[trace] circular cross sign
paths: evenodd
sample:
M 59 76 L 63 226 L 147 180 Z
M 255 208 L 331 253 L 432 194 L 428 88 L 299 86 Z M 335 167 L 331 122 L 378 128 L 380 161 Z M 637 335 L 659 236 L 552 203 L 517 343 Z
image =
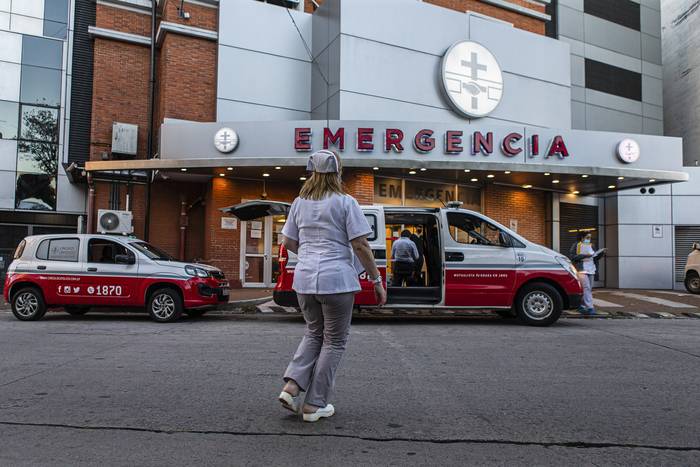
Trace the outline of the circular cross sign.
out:
M 639 159 L 640 155 L 640 147 L 638 143 L 634 140 L 626 138 L 619 143 L 617 147 L 617 154 L 620 160 L 626 163 L 634 163 Z
M 217 150 L 223 153 L 229 153 L 233 151 L 237 146 L 239 141 L 239 137 L 235 131 L 229 128 L 222 128 L 217 131 L 214 137 L 214 144 Z
M 442 60 L 442 82 L 445 93 L 454 109 L 463 115 L 472 118 L 484 117 L 493 111 L 498 105 L 501 99 L 504 85 L 500 66 L 491 52 L 479 43 L 468 41 L 462 41 L 454 44 L 447 50 Z

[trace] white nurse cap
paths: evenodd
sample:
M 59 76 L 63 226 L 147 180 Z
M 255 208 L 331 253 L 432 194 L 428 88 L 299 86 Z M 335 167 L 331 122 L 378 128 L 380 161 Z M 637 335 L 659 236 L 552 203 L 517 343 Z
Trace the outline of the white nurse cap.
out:
M 328 150 L 322 149 L 310 155 L 307 165 L 307 170 L 319 173 L 335 173 L 339 172 L 338 161 L 334 153 Z

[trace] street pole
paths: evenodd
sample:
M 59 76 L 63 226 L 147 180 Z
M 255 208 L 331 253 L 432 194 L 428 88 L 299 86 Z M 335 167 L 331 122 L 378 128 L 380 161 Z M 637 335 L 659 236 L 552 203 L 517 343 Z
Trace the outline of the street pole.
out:
M 152 159 L 154 155 L 154 136 L 155 96 L 156 41 L 157 11 L 157 0 L 151 0 L 151 38 L 150 61 L 149 86 L 149 116 L 147 138 L 147 159 Z M 146 193 L 144 228 L 144 240 L 149 241 L 150 210 L 151 198 L 152 170 L 147 170 Z

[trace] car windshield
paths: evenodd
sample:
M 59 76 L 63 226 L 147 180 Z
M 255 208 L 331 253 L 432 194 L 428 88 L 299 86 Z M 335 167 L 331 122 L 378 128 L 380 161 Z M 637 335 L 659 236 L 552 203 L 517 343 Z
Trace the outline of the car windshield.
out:
M 148 243 L 144 242 L 133 242 L 129 244 L 145 255 L 150 259 L 157 260 L 162 260 L 171 261 L 175 259 L 172 256 L 165 252 Z

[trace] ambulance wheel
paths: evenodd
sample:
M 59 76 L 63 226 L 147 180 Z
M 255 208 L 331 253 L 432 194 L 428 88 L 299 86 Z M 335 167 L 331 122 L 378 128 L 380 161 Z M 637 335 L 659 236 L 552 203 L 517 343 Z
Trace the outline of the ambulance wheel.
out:
M 685 279 L 685 286 L 688 292 L 695 294 L 700 294 L 700 275 L 693 272 L 689 272 Z
M 14 315 L 17 319 L 24 321 L 35 321 L 40 319 L 46 314 L 46 306 L 41 291 L 34 287 L 25 287 L 13 294 L 11 301 L 11 308 Z
M 562 297 L 554 287 L 545 283 L 531 283 L 522 288 L 518 294 L 516 301 L 516 313 L 522 323 L 534 326 L 548 326 L 556 322 L 562 313 L 563 303 Z
M 179 295 L 175 290 L 168 288 L 156 289 L 150 296 L 147 305 L 148 313 L 154 321 L 163 323 L 175 321 L 180 318 L 183 311 L 183 305 L 182 300 Z
M 200 317 L 207 313 L 208 310 L 204 309 L 192 309 L 190 310 L 184 310 L 184 313 L 188 316 L 192 318 Z
M 89 311 L 89 307 L 69 306 L 65 306 L 64 308 L 65 312 L 73 316 L 81 316 L 85 314 Z

